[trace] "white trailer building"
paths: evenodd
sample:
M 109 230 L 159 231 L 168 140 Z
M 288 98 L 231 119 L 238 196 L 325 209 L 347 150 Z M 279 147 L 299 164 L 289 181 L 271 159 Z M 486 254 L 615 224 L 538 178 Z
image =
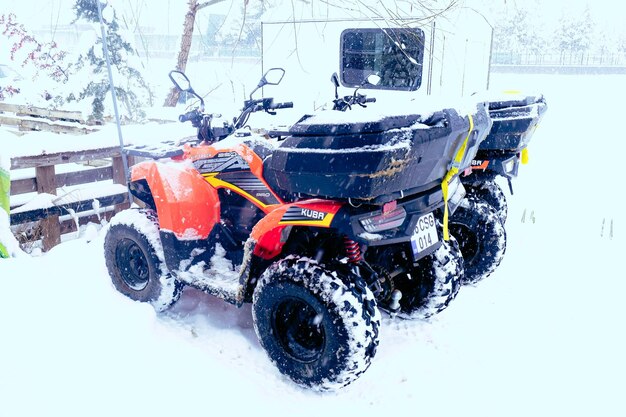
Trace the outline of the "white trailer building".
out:
M 263 70 L 279 66 L 286 70 L 286 75 L 279 87 L 272 87 L 271 95 L 281 99 L 293 100 L 296 109 L 300 114 L 321 108 L 334 98 L 330 76 L 336 72 L 343 87 L 357 87 L 371 74 L 378 74 L 382 79 L 377 86 L 368 85 L 363 93 L 376 97 L 378 106 L 384 106 L 387 100 L 417 99 L 424 96 L 465 96 L 487 89 L 489 84 L 489 69 L 492 35 L 492 27 L 484 17 L 473 9 L 460 7 L 435 16 L 436 11 L 418 10 L 407 2 L 395 1 L 393 10 L 381 6 L 380 1 L 367 8 L 367 1 L 352 2 L 347 0 L 339 8 L 325 2 L 314 2 L 306 6 L 300 6 L 298 1 L 270 11 L 264 15 L 262 26 Z

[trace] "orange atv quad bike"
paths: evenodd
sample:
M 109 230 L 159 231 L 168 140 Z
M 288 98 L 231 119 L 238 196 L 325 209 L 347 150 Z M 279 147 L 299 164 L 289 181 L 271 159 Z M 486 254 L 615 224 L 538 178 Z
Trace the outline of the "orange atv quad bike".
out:
M 199 98 L 201 107 L 179 117 L 198 128 L 198 142 L 174 148 L 128 148 L 129 153 L 154 159 L 133 166 L 128 189 L 146 208 L 125 210 L 113 217 L 105 241 L 106 264 L 115 288 L 132 299 L 151 303 L 159 311 L 176 302 L 184 286 L 193 286 L 238 306 L 251 301 L 255 329 L 260 342 L 280 371 L 299 384 L 324 391 L 347 385 L 367 369 L 377 349 L 381 309 L 404 318 L 425 318 L 444 309 L 457 294 L 463 269 L 462 258 L 454 239 L 444 240 L 438 219 L 445 204 L 440 183 L 467 132 L 467 125 L 455 111 L 444 111 L 425 117 L 418 115 L 385 118 L 366 123 L 319 123 L 318 116 L 305 116 L 291 128 L 286 138 L 270 138 L 253 134 L 246 126 L 251 112 L 274 113 L 277 109 L 291 107 L 292 103 L 276 103 L 270 98 L 251 98 L 261 86 L 278 84 L 284 75 L 283 69 L 271 69 L 264 75 L 235 121 L 218 126 L 182 72 L 172 71 L 169 76 L 177 87 Z M 448 207 L 452 210 L 465 193 L 457 177 L 449 185 Z

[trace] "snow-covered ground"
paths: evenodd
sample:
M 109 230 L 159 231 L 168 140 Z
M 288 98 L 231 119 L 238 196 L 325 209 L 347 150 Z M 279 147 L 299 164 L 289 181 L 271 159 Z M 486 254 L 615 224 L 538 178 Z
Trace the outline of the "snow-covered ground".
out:
M 238 309 L 195 290 L 186 290 L 178 304 L 166 313 L 156 314 L 149 306 L 130 301 L 116 292 L 110 283 L 103 259 L 103 233 L 61 244 L 43 257 L 0 260 L 0 416 L 127 416 L 204 415 L 230 411 L 238 415 L 313 416 L 359 415 L 516 416 L 626 416 L 626 405 L 621 396 L 626 385 L 626 343 L 624 336 L 626 274 L 621 260 L 626 244 L 626 215 L 621 180 L 624 141 L 621 125 L 626 85 L 626 76 L 493 75 L 492 88 L 543 91 L 550 107 L 530 146 L 530 164 L 522 167 L 513 198 L 509 198 L 508 247 L 504 261 L 494 275 L 476 287 L 465 287 L 449 308 L 429 322 L 383 321 L 380 348 L 371 368 L 358 381 L 336 393 L 320 394 L 300 389 L 276 371 L 255 338 L 249 306 Z

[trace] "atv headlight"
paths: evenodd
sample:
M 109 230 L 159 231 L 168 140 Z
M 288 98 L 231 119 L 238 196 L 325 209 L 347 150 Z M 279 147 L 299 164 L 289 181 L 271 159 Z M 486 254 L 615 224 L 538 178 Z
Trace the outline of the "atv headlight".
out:
M 385 212 L 375 212 L 375 214 L 359 219 L 359 221 L 362 226 L 367 232 L 372 233 L 380 232 L 398 227 L 403 223 L 406 217 L 406 210 L 401 206 Z

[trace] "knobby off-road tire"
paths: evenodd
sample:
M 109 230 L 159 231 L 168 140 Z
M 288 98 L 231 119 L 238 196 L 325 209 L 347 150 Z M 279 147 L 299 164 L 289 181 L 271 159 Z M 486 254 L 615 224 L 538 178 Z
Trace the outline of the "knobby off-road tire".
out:
M 444 310 L 457 295 L 460 288 L 464 270 L 463 258 L 455 238 L 451 236 L 449 241 L 444 241 L 441 247 L 431 255 L 420 260 L 416 266 L 411 269 L 410 273 L 395 280 L 394 287 L 402 292 L 402 297 L 400 301 L 400 310 L 398 317 L 406 319 L 426 319 Z
M 357 379 L 369 366 L 378 346 L 378 335 L 381 317 L 373 294 L 360 279 L 351 276 L 352 282 L 340 279 L 337 274 L 309 259 L 290 256 L 271 265 L 262 275 L 254 291 L 252 310 L 255 330 L 262 346 L 280 371 L 298 384 L 321 391 L 338 389 Z
M 493 180 L 485 180 L 487 181 L 476 182 L 468 184 L 464 184 L 468 198 L 474 198 L 485 202 L 491 205 L 495 210 L 502 224 L 504 225 L 506 221 L 508 213 L 508 207 L 506 197 L 500 186 Z
M 501 262 L 504 256 L 506 248 L 506 232 L 494 208 L 485 202 L 471 198 L 465 198 L 450 218 L 449 224 L 450 232 L 457 240 L 464 258 L 465 272 L 462 282 L 464 284 L 476 284 L 491 274 Z
M 118 213 L 111 221 L 110 227 L 105 238 L 104 248 L 106 265 L 115 288 L 120 292 L 133 300 L 150 303 L 158 311 L 163 311 L 177 301 L 182 290 L 182 286 L 168 271 L 166 267 L 155 213 L 150 210 L 143 210 L 129 209 Z

